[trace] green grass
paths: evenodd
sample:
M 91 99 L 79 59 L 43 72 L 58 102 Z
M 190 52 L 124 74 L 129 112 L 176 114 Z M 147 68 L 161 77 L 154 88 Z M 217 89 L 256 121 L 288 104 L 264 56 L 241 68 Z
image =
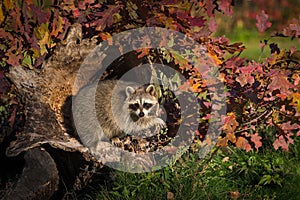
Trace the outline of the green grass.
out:
M 300 141 L 297 137 L 294 144 L 289 152 L 279 151 L 269 147 L 258 152 L 252 151 L 247 153 L 239 149 L 233 147 L 229 147 L 222 149 L 217 149 L 213 155 L 201 160 L 196 152 L 190 152 L 186 154 L 172 166 L 169 166 L 159 171 L 150 173 L 134 174 L 117 171 L 113 172 L 113 181 L 101 187 L 100 191 L 86 197 L 85 199 L 147 199 L 167 199 L 168 192 L 176 199 L 234 199 L 234 193 L 239 195 L 238 199 L 299 199 L 300 193 Z
M 249 59 L 247 60 L 263 61 L 268 57 L 270 56 L 270 49 L 268 46 L 269 44 L 274 43 L 278 44 L 279 49 L 288 50 L 292 47 L 297 47 L 295 48 L 300 49 L 300 45 L 297 38 L 293 39 L 289 38 L 290 37 L 285 38 L 281 37 L 271 37 L 272 33 L 273 32 L 269 32 L 262 34 L 261 34 L 256 30 L 249 30 L 242 28 L 236 28 L 228 32 L 223 31 L 219 31 L 213 36 L 220 36 L 224 35 L 229 39 L 231 43 L 238 42 L 242 42 L 246 48 L 240 56 Z M 268 40 L 268 44 L 265 48 L 262 52 L 260 46 L 260 41 Z

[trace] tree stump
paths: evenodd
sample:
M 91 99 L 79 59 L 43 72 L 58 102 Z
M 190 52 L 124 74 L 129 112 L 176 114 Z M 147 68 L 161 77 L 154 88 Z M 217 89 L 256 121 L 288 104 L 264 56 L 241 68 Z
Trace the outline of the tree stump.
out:
M 68 122 L 71 110 L 64 112 L 71 108 L 70 98 L 72 95 L 72 86 L 76 73 L 85 57 L 93 50 L 96 45 L 96 40 L 90 39 L 81 40 L 81 26 L 76 24 L 70 30 L 73 35 L 67 37 L 66 41 L 60 44 L 56 49 L 53 56 L 43 63 L 41 69 L 28 69 L 20 66 L 11 68 L 7 76 L 16 87 L 24 105 L 24 111 L 26 118 L 25 126 L 21 131 L 17 131 L 13 140 L 6 149 L 6 156 L 13 158 L 23 158 L 25 164 L 17 163 L 22 170 L 19 175 L 18 173 L 12 183 L 6 185 L 6 189 L 1 196 L 5 199 L 49 199 L 54 197 L 61 198 L 71 194 L 85 186 L 95 170 L 102 164 L 91 156 L 88 151 L 68 129 Z M 91 77 L 97 72 L 87 72 L 87 76 Z

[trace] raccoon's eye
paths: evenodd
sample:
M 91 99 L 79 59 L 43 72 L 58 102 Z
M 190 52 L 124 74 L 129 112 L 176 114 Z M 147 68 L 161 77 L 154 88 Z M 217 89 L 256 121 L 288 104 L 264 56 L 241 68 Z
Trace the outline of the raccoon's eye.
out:
M 135 111 L 139 109 L 139 104 L 137 103 L 133 104 L 131 104 L 130 103 L 129 108 Z
M 144 103 L 143 106 L 143 108 L 148 109 L 152 107 L 154 105 L 150 103 Z

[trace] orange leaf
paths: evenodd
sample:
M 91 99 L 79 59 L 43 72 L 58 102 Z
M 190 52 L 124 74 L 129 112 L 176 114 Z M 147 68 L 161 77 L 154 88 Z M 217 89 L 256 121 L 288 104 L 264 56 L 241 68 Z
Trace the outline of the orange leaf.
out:
M 236 120 L 236 118 L 235 114 L 231 112 L 232 113 L 228 113 L 226 117 L 223 120 L 224 126 L 223 124 L 223 129 L 226 134 L 233 133 L 239 124 Z
M 252 149 L 250 144 L 249 143 L 246 139 L 242 137 L 238 137 L 236 144 L 236 147 L 240 148 L 246 151 L 247 152 L 251 150 Z

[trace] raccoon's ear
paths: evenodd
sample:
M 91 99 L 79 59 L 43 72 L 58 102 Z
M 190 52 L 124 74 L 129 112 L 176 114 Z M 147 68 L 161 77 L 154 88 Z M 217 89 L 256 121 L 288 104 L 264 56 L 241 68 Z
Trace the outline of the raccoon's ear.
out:
M 154 85 L 150 85 L 146 88 L 146 92 L 153 96 L 157 95 L 156 94 L 155 86 Z
M 135 89 L 133 87 L 129 86 L 127 86 L 126 89 L 126 96 L 128 97 L 132 94 L 134 93 Z

